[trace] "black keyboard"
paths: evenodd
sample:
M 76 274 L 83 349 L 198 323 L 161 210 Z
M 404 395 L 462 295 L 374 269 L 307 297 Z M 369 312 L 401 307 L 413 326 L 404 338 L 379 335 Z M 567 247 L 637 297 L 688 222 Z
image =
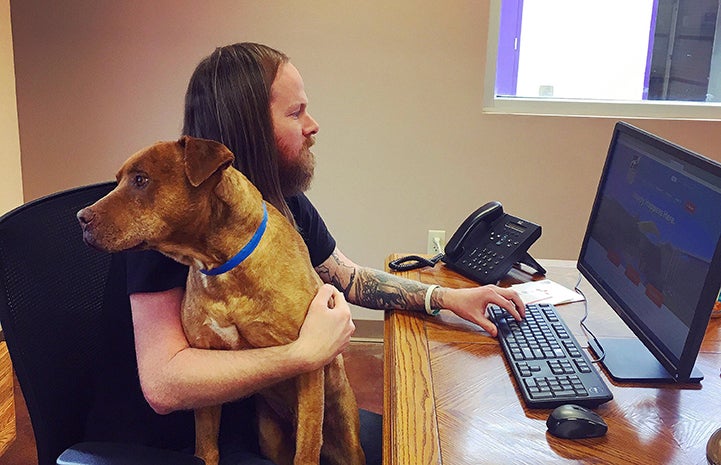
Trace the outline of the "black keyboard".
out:
M 554 306 L 549 304 L 528 304 L 526 308 L 526 318 L 519 322 L 501 308 L 493 305 L 489 307 L 489 316 L 498 328 L 498 338 L 526 405 L 530 408 L 550 408 L 569 403 L 590 407 L 596 406 L 612 399 L 612 394 L 573 335 L 558 315 Z

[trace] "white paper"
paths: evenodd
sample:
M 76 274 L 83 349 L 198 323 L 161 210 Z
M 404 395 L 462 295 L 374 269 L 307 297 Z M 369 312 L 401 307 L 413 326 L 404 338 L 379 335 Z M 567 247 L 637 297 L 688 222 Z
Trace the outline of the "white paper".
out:
M 511 287 L 518 292 L 525 304 L 542 303 L 549 303 L 555 305 L 580 301 L 583 301 L 583 296 L 576 292 L 548 279 L 538 281 L 534 281 L 512 285 Z

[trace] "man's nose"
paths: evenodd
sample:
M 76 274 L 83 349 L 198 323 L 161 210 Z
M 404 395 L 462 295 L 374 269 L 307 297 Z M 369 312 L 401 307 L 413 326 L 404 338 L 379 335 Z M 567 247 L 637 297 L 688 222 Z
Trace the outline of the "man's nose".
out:
M 309 136 L 317 134 L 319 130 L 319 126 L 318 124 L 310 114 L 307 114 L 307 119 L 304 130 L 305 136 Z

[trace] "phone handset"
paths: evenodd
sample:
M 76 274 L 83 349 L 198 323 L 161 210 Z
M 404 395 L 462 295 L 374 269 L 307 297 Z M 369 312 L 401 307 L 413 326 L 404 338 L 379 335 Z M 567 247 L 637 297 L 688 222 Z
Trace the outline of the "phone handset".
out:
M 467 237 L 476 227 L 480 222 L 484 222 L 488 225 L 503 214 L 503 208 L 501 203 L 497 201 L 491 201 L 480 207 L 465 220 L 451 238 L 447 244 L 444 250 L 446 257 L 451 260 L 457 260 L 464 250 L 463 245 Z

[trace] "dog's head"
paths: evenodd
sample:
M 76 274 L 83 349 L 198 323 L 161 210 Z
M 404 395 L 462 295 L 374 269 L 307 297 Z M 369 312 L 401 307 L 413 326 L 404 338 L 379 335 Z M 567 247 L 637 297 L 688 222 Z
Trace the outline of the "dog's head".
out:
M 79 211 L 77 216 L 82 228 L 85 242 L 96 248 L 110 252 L 115 252 L 132 249 L 155 249 L 164 252 L 174 252 L 163 248 L 183 243 L 185 236 L 198 232 L 198 226 L 213 209 L 209 204 L 212 196 L 208 195 L 220 181 L 223 171 L 231 165 L 234 156 L 226 147 L 218 142 L 185 136 L 177 141 L 157 143 L 134 154 L 124 163 L 116 176 L 118 184 L 114 190 L 94 204 Z

